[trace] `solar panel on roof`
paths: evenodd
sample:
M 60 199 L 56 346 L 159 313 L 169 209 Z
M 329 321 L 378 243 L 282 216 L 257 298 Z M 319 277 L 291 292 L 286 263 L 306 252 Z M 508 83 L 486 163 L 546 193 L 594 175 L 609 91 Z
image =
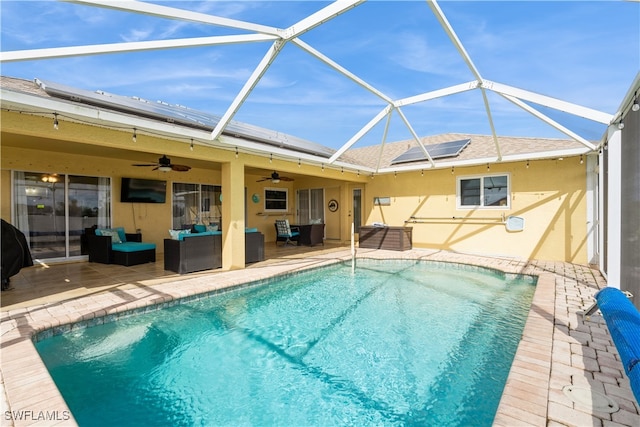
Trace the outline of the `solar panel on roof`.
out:
M 471 139 L 465 139 L 424 146 L 432 159 L 437 159 L 458 156 L 463 149 L 470 143 Z M 396 164 L 427 160 L 427 157 L 421 147 L 413 147 L 391 161 L 391 165 Z
M 131 114 L 162 121 L 204 130 L 213 131 L 221 117 L 178 105 L 174 105 L 163 102 L 152 102 L 139 98 L 111 94 L 101 91 L 93 92 L 68 86 L 50 81 L 36 80 L 41 87 L 51 96 Z M 288 149 L 327 158 L 331 157 L 336 151 L 327 147 L 296 137 L 272 130 L 236 121 L 230 121 L 223 132 L 223 134 L 229 135 Z

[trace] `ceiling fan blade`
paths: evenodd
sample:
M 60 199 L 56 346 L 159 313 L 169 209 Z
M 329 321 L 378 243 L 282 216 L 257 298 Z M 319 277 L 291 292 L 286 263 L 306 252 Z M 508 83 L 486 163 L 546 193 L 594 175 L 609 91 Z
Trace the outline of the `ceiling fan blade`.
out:
M 190 170 L 191 168 L 190 166 L 182 165 L 171 165 L 172 170 L 180 172 L 185 172 Z
M 270 177 L 263 177 L 262 179 L 255 181 L 258 182 L 263 182 L 268 180 L 272 180 L 271 179 Z
M 156 163 L 152 163 L 154 164 L 132 164 L 132 166 L 155 166 L 159 165 Z
M 288 177 L 284 177 L 280 176 L 279 179 L 282 181 L 294 181 L 294 179 Z

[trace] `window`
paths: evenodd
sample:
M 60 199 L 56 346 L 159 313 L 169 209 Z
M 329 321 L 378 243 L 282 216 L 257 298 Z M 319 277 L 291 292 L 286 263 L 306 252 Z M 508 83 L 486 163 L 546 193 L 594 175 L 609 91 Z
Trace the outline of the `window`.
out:
M 193 224 L 219 225 L 221 218 L 221 206 L 220 202 L 221 186 L 198 184 L 173 183 L 173 198 L 172 227 L 175 229 L 180 229 Z
M 490 208 L 508 208 L 510 198 L 509 179 L 509 175 L 489 175 L 485 176 L 458 178 L 457 193 L 457 198 L 458 208 L 475 208 L 479 207 Z
M 265 212 L 288 212 L 288 189 L 265 188 L 264 204 L 264 208 Z

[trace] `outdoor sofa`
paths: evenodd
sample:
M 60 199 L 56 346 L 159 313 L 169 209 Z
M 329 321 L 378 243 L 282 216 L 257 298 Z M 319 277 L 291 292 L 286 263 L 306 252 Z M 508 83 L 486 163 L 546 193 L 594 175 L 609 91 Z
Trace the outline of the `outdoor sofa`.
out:
M 155 262 L 156 258 L 156 247 L 155 243 L 143 242 L 141 233 L 125 233 L 124 227 L 106 228 L 103 229 L 95 227 L 85 228 L 85 233 L 89 262 L 93 262 L 107 264 L 116 264 L 125 266 L 129 266 L 151 262 Z

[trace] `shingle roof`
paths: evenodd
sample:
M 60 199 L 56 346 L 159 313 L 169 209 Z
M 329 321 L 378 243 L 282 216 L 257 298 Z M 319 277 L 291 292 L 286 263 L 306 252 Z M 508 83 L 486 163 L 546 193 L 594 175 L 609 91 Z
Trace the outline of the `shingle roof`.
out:
M 547 154 L 567 150 L 585 148 L 582 144 L 572 140 L 543 138 L 503 137 L 498 136 L 501 156 L 522 155 L 531 154 L 532 158 L 541 156 L 543 152 Z M 492 137 L 487 135 L 448 133 L 437 135 L 421 137 L 421 141 L 425 146 L 440 143 L 464 139 L 471 139 L 470 143 L 458 156 L 439 160 L 435 162 L 464 161 L 469 161 L 494 158 L 498 157 L 498 151 Z M 357 159 L 360 164 L 373 168 L 379 167 L 381 169 L 391 167 L 391 161 L 411 148 L 419 146 L 415 140 L 398 141 L 384 144 L 381 155 L 381 146 L 372 146 L 350 149 L 345 154 L 351 159 Z M 427 160 L 419 162 L 405 164 L 407 165 L 418 164 L 428 164 Z

